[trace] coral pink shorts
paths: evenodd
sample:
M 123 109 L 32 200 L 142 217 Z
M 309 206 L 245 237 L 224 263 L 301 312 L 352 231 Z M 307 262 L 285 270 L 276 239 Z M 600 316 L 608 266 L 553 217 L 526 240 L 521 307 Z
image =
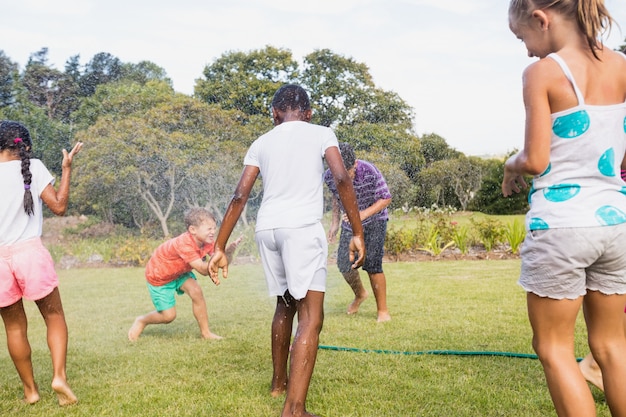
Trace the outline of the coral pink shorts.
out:
M 13 304 L 22 298 L 33 301 L 39 300 L 50 294 L 58 285 L 58 279 L 50 253 L 43 245 L 39 238 L 34 238 L 11 245 L 0 247 L 0 307 L 5 307 Z

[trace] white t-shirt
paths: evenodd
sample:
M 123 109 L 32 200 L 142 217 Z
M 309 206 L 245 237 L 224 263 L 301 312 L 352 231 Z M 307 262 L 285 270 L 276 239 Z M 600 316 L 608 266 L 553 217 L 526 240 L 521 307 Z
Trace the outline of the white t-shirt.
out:
M 41 194 L 48 184 L 54 184 L 54 178 L 39 159 L 30 159 L 30 171 L 32 175 L 31 192 L 33 197 L 34 215 L 27 215 L 24 209 L 24 185 L 21 170 L 21 160 L 17 160 L 0 163 L 0 210 L 0 246 L 10 245 L 14 243 L 41 236 L 43 220 Z
M 244 165 L 256 166 L 260 169 L 263 185 L 263 199 L 257 216 L 256 231 L 280 228 L 299 228 L 320 222 L 323 214 L 323 192 L 324 156 L 327 149 L 333 146 L 338 147 L 338 141 L 333 131 L 329 128 L 300 121 L 292 121 L 282 123 L 257 139 L 250 147 L 244 159 Z

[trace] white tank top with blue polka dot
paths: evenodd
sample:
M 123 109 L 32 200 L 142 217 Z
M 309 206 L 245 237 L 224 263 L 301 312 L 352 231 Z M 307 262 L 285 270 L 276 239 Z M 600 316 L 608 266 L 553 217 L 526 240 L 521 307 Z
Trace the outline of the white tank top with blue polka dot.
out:
M 552 137 L 549 166 L 546 171 L 534 178 L 529 195 L 530 209 L 526 217 L 527 230 L 534 230 L 556 228 L 591 227 L 621 224 L 626 222 L 626 184 L 620 177 L 621 164 L 626 150 L 626 102 L 614 105 L 587 105 L 566 63 L 556 54 L 551 54 L 547 57 L 556 60 L 571 83 L 578 99 L 578 106 L 552 114 Z

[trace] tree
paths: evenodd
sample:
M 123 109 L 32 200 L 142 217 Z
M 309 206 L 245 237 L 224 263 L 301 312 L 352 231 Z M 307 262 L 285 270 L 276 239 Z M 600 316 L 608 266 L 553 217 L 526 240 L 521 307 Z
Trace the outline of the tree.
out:
M 304 58 L 304 68 L 298 82 L 309 91 L 314 111 L 313 122 L 326 126 L 333 126 L 357 123 L 372 123 L 399 124 L 409 131 L 413 115 L 411 107 L 396 94 L 376 88 L 368 68 L 365 64 L 357 62 L 353 59 L 336 54 L 327 49 L 315 51 Z
M 80 79 L 79 83 L 81 96 L 86 97 L 93 95 L 99 85 L 118 81 L 123 78 L 124 72 L 124 66 L 120 59 L 108 53 L 102 52 L 97 54 L 88 62 Z
M 59 102 L 58 97 L 60 93 L 58 83 L 62 76 L 62 72 L 48 66 L 48 48 L 43 48 L 30 56 L 23 73 L 21 77 L 21 82 L 28 93 L 28 100 L 37 106 L 46 110 L 48 118 L 53 119 L 55 114 L 57 103 Z
M 154 63 L 144 60 L 136 64 L 130 63 L 126 63 L 122 64 L 122 69 L 121 71 L 122 75 L 120 79 L 123 79 L 143 85 L 150 81 L 163 81 L 172 87 L 172 80 L 167 75 L 165 70 Z
M 521 214 L 526 213 L 529 207 L 527 199 L 528 197 L 528 189 L 522 191 L 509 197 L 503 197 L 501 186 L 503 177 L 505 157 L 503 160 L 493 159 L 487 160 L 483 178 L 480 189 L 476 193 L 475 197 L 468 206 L 470 210 L 482 212 L 486 214 Z M 529 183 L 530 179 L 529 177 L 526 182 Z
M 209 104 L 217 104 L 228 110 L 233 109 L 238 110 L 248 115 L 257 115 L 270 116 L 270 107 L 272 98 L 276 90 L 285 83 L 292 82 L 297 74 L 297 64 L 293 59 L 290 51 L 267 46 L 263 49 L 241 52 L 229 51 L 204 68 L 203 73 L 205 79 L 197 79 L 194 91 L 196 97 Z
M 18 65 L 9 59 L 5 54 L 3 50 L 0 50 L 0 108 L 6 107 L 14 103 L 15 97 L 15 81 L 18 75 Z
M 111 100 L 103 105 L 104 110 L 93 125 L 77 134 L 77 138 L 89 143 L 81 157 L 84 161 L 76 167 L 76 193 L 82 201 L 90 203 L 83 209 L 95 211 L 108 220 L 115 222 L 132 220 L 137 227 L 145 227 L 146 212 L 159 223 L 163 236 L 169 236 L 170 232 L 168 221 L 173 214 L 180 214 L 191 205 L 214 207 L 225 206 L 225 202 L 211 200 L 216 188 L 235 189 L 234 175 L 218 170 L 218 177 L 212 171 L 219 167 L 233 167 L 240 162 L 241 148 L 237 147 L 235 139 L 244 135 L 236 113 L 227 111 L 173 91 L 163 82 L 149 82 L 144 86 L 123 82 L 101 87 L 109 93 Z M 123 113 L 106 112 L 114 102 L 129 111 Z
M 429 165 L 437 161 L 453 158 L 461 154 L 452 148 L 450 148 L 444 138 L 434 133 L 430 133 L 422 136 L 420 139 L 421 145 L 421 152 L 427 165 Z

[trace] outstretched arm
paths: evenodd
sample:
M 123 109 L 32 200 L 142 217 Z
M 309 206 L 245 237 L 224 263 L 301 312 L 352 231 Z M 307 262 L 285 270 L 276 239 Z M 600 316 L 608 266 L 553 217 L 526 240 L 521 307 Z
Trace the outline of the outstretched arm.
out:
M 352 262 L 352 268 L 355 269 L 361 266 L 365 257 L 365 250 L 362 225 L 356 198 L 351 179 L 348 174 L 344 166 L 342 158 L 338 148 L 333 146 L 327 149 L 325 153 L 325 158 L 333 175 L 341 201 L 353 231 L 353 237 L 350 243 L 350 262 Z M 359 256 L 355 259 L 355 253 Z
M 219 284 L 218 270 L 222 268 L 222 276 L 227 279 L 228 273 L 228 266 L 229 260 L 226 248 L 226 244 L 246 204 L 253 186 L 260 172 L 258 167 L 246 165 L 225 214 L 215 242 L 215 252 L 211 257 L 209 263 L 209 274 L 215 285 Z
M 56 215 L 63 216 L 66 211 L 69 199 L 69 193 L 72 161 L 74 156 L 82 149 L 83 144 L 82 142 L 78 142 L 69 153 L 63 148 L 62 174 L 58 190 L 55 190 L 52 184 L 48 184 L 41 194 L 41 199 L 52 212 Z

